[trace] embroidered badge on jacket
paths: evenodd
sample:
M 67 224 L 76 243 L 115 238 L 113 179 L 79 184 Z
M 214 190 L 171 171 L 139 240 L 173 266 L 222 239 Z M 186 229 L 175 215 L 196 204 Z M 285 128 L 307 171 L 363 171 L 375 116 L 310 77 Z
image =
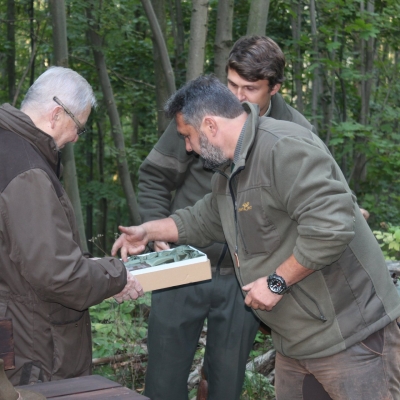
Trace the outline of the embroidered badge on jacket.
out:
M 243 203 L 242 207 L 240 207 L 238 211 L 240 212 L 244 211 L 248 211 L 252 209 L 252 205 L 251 207 L 250 202 L 245 202 L 247 203 Z

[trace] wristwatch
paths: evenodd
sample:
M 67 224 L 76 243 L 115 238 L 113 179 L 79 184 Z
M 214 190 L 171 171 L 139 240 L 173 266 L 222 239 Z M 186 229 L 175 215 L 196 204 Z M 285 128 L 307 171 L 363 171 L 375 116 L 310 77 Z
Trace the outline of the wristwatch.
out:
M 277 275 L 275 271 L 274 273 L 268 276 L 267 280 L 268 286 L 271 291 L 276 294 L 282 295 L 286 293 L 290 290 L 291 287 L 286 285 L 284 278 L 278 275 Z

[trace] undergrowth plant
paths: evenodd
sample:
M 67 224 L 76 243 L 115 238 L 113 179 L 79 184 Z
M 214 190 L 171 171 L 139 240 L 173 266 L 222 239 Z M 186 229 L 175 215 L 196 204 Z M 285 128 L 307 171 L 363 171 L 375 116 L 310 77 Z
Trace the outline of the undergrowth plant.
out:
M 93 373 L 118 382 L 126 387 L 131 388 L 140 393 L 144 392 L 144 380 L 147 363 L 147 320 L 151 302 L 150 292 L 135 301 L 129 301 L 119 304 L 113 299 L 108 299 L 97 305 L 90 308 L 92 327 L 93 359 L 108 358 L 107 362 L 95 366 Z M 269 400 L 274 398 L 274 388 L 267 377 L 258 372 L 246 371 L 241 400 Z M 253 349 L 250 354 L 249 361 L 254 358 L 265 353 L 272 348 L 271 337 L 258 332 L 255 340 Z M 204 342 L 200 341 L 194 359 L 192 370 L 201 363 L 205 351 Z M 189 391 L 189 399 L 195 398 L 197 391 L 197 386 Z
M 144 343 L 147 337 L 147 315 L 150 303 L 150 292 L 135 301 L 127 301 L 119 304 L 113 299 L 108 299 L 97 305 L 90 308 L 90 312 L 92 324 L 93 359 L 111 357 L 110 362 L 95 367 L 94 373 L 98 374 L 119 382 L 124 386 L 132 388 L 139 392 L 143 387 L 143 372 L 140 371 L 145 369 L 147 357 L 147 351 Z M 129 361 L 123 362 L 113 362 L 113 356 L 122 356 L 126 355 Z
M 380 225 L 383 230 L 374 230 L 373 232 L 378 241 L 384 255 L 387 260 L 400 260 L 400 226 L 394 226 L 383 221 Z

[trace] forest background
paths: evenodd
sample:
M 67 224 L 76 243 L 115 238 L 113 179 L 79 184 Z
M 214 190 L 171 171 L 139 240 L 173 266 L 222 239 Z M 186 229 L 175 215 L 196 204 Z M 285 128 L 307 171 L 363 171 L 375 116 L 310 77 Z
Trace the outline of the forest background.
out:
M 215 73 L 221 81 L 226 82 L 225 63 L 231 47 L 240 36 L 252 34 L 268 35 L 280 45 L 286 57 L 285 81 L 281 91 L 287 102 L 301 112 L 311 121 L 339 164 L 358 200 L 359 205 L 370 212 L 369 226 L 382 234 L 398 234 L 389 238 L 395 256 L 399 256 L 400 226 L 400 127 L 400 65 L 400 0 L 326 0 L 320 3 L 313 0 L 191 0 L 102 0 L 0 0 L 0 103 L 7 102 L 19 107 L 25 93 L 34 80 L 51 65 L 68 66 L 83 75 L 94 88 L 99 107 L 93 111 L 87 124 L 89 130 L 74 146 L 68 145 L 63 151 L 64 174 L 63 183 L 74 205 L 84 249 L 97 257 L 109 252 L 120 224 L 128 225 L 140 223 L 136 200 L 138 168 L 167 125 L 162 109 L 165 100 L 186 81 L 204 73 Z M 110 304 L 103 304 L 94 309 L 94 324 L 95 356 L 136 352 L 145 369 L 145 349 L 136 340 L 146 341 L 146 311 L 150 305 L 148 295 L 144 300 L 125 309 L 113 308 L 114 316 L 110 318 Z M 130 364 L 115 366 L 110 375 L 128 368 L 131 378 L 141 384 L 131 360 Z M 130 350 L 118 343 L 127 334 L 136 344 Z M 113 318 L 120 319 L 123 325 L 109 323 Z M 126 332 L 120 330 L 122 325 L 129 328 Z

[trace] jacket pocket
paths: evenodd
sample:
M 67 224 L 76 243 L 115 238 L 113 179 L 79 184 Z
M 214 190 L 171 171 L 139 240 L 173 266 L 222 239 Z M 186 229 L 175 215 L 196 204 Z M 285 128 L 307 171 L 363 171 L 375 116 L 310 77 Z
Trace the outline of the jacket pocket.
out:
M 256 256 L 261 254 L 266 255 L 272 254 L 280 245 L 280 236 L 274 224 L 268 218 L 262 205 L 262 192 L 261 188 L 254 188 L 238 194 L 237 203 L 237 217 L 239 232 L 246 256 L 251 257 Z
M 56 325 L 63 325 L 78 321 L 81 319 L 85 311 L 79 311 L 68 308 L 56 303 L 51 303 L 50 305 L 49 320 L 51 324 Z
M 52 380 L 57 379 L 64 379 L 86 375 L 90 374 L 91 370 L 92 353 L 91 348 L 92 345 L 91 340 L 90 321 L 88 312 L 83 312 L 80 319 L 76 321 L 63 324 L 51 324 L 51 330 L 53 341 L 53 357 Z
M 297 284 L 291 288 L 290 292 L 293 298 L 300 307 L 310 316 L 315 319 L 324 322 L 328 321 L 324 315 L 316 300 Z

